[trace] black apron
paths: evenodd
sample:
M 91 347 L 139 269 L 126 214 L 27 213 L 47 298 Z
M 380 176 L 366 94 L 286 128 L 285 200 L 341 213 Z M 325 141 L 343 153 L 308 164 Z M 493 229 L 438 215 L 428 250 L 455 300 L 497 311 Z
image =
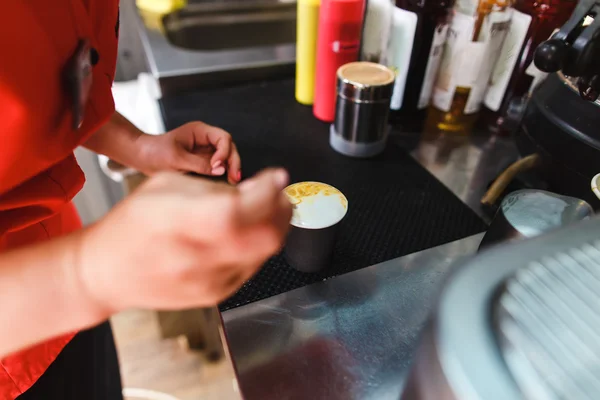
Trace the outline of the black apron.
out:
M 16 399 L 19 400 L 123 400 L 118 360 L 110 323 L 106 322 L 95 327 L 77 334 L 65 347 L 36 383 L 28 390 Z

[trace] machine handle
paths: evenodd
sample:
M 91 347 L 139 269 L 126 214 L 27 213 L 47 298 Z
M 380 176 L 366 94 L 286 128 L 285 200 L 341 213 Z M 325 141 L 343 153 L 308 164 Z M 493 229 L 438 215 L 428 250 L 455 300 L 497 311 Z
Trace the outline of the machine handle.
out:
M 581 0 L 573 12 L 570 18 L 552 38 L 540 44 L 534 53 L 534 63 L 541 70 L 548 73 L 561 71 L 566 76 L 579 78 L 578 85 L 580 94 L 585 100 L 595 101 L 600 95 L 600 51 L 600 17 L 600 4 L 600 0 Z

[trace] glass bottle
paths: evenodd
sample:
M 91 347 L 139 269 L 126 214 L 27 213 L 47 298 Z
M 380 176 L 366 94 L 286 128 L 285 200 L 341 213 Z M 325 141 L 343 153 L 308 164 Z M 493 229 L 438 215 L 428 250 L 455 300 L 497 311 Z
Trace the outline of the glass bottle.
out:
M 464 0 L 457 3 L 445 48 L 441 67 L 437 78 L 427 119 L 427 129 L 466 134 L 470 133 L 479 113 L 491 74 L 510 24 L 510 0 L 482 0 L 478 2 Z
M 298 102 L 305 105 L 312 105 L 314 97 L 315 76 L 316 62 L 316 52 L 318 32 L 320 0 L 297 0 L 297 23 L 296 46 L 296 67 L 295 96 Z
M 386 64 L 395 69 L 397 73 L 397 79 L 392 102 L 390 117 L 391 121 L 400 124 L 406 129 L 420 131 L 425 118 L 435 80 L 440 63 L 455 0 L 396 0 L 393 13 L 392 32 Z M 412 32 L 398 32 L 409 27 Z M 411 42 L 403 43 L 402 37 Z M 399 60 L 406 60 L 402 64 Z
M 337 71 L 340 66 L 353 61 L 357 61 L 359 54 L 360 39 L 363 22 L 365 6 L 365 0 L 322 0 L 319 12 L 319 20 L 317 40 L 315 79 L 315 88 L 313 102 L 313 113 L 317 119 L 327 122 L 333 122 L 335 117 Z
M 522 98 L 528 95 L 538 81 L 539 72 L 532 61 L 535 50 L 540 43 L 546 40 L 567 21 L 578 1 L 572 0 L 516 0 L 509 30 L 488 87 L 482 112 L 482 123 L 494 132 L 507 133 L 506 119 L 509 108 L 513 99 L 524 105 Z
M 362 61 L 367 61 L 376 63 L 380 63 L 387 58 L 388 45 L 392 22 L 392 11 L 394 7 L 394 0 L 367 0 L 361 40 L 361 45 L 359 59 Z

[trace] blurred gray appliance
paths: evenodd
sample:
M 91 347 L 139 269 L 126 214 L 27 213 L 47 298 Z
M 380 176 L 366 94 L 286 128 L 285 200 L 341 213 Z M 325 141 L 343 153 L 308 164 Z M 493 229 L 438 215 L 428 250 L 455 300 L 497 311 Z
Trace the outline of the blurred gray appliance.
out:
M 480 250 L 489 246 L 502 242 L 534 237 L 550 231 L 591 217 L 594 213 L 592 207 L 584 201 L 574 197 L 564 196 L 542 190 L 530 189 L 524 189 L 509 193 L 504 197 L 494 218 L 480 244 Z
M 436 311 L 426 326 L 401 400 L 436 400 L 467 399 L 471 400 L 562 399 L 600 399 L 600 275 L 600 217 L 593 218 L 526 241 L 492 248 L 481 253 L 454 271 L 441 293 Z

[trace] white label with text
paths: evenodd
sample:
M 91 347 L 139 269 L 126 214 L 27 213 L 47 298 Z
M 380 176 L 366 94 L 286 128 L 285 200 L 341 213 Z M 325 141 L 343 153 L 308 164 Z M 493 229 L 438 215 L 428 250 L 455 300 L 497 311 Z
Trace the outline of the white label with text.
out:
M 392 32 L 389 51 L 390 55 L 390 67 L 395 71 L 396 76 L 390 108 L 394 110 L 399 110 L 402 105 L 409 65 L 412 53 L 412 49 L 417 22 L 417 14 L 395 7 L 393 14 Z
M 491 76 L 485 96 L 484 101 L 485 106 L 493 111 L 498 111 L 501 106 L 504 97 L 511 77 L 526 39 L 527 33 L 532 20 L 531 16 L 513 9 L 510 25 L 500 52 L 498 59 Z
M 440 66 L 443 49 L 448 33 L 448 24 L 441 24 L 436 27 L 429 55 L 418 104 L 418 109 L 423 109 L 429 106 L 436 77 Z

